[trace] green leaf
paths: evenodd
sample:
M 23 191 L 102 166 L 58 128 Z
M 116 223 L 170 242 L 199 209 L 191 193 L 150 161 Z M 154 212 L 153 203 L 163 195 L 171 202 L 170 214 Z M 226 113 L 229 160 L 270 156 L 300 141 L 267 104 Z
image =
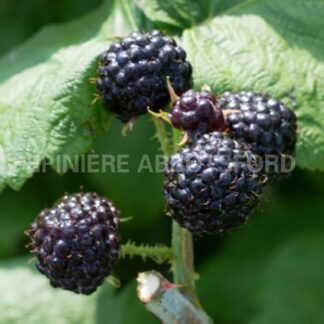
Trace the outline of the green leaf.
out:
M 199 88 L 208 83 L 216 94 L 225 91 L 251 90 L 265 92 L 275 97 L 282 99 L 297 112 L 299 135 L 296 156 L 298 166 L 312 170 L 324 170 L 324 115 L 322 107 L 324 103 L 324 55 L 322 50 L 324 42 L 323 4 L 315 0 L 306 2 L 302 0 L 274 1 L 230 1 L 140 0 L 141 8 L 160 28 L 184 29 L 180 41 L 193 65 L 195 86 Z M 292 104 L 296 99 L 296 105 Z
M 95 323 L 94 321 L 96 310 L 96 306 L 97 294 L 87 297 L 52 288 L 49 284 L 46 278 L 34 270 L 34 264 L 27 264 L 27 259 L 18 260 L 0 264 L 0 297 L 1 301 L 0 305 L 1 321 L 3 323 L 19 324 L 17 323 L 33 324 L 37 323 L 52 324 L 56 323 L 65 324 L 77 323 L 86 324 Z
M 297 105 L 292 107 L 297 112 L 299 132 L 296 156 L 298 165 L 305 168 L 324 170 L 324 114 L 319 111 L 324 102 L 324 80 L 321 76 L 324 72 L 323 54 L 320 54 L 320 49 L 323 45 L 321 34 L 316 35 L 315 30 L 307 29 L 300 33 L 300 25 L 307 24 L 310 14 L 317 22 L 322 17 L 324 9 L 311 0 L 305 5 L 304 1 L 284 2 L 274 1 L 270 3 L 255 1 L 249 5 L 236 7 L 230 12 L 231 16 L 222 16 L 214 19 L 203 25 L 184 32 L 182 39 L 183 46 L 187 49 L 189 57 L 196 67 L 195 72 L 196 87 L 200 87 L 207 82 L 217 94 L 226 90 L 250 90 L 266 92 L 275 97 L 283 99 L 291 106 L 289 95 L 293 95 L 296 99 Z M 278 18 L 285 13 L 285 19 Z
M 135 280 L 131 283 L 119 289 L 113 288 L 110 284 L 105 284 L 99 288 L 97 292 L 89 296 L 84 296 L 59 289 L 55 289 L 51 287 L 47 279 L 36 270 L 33 261 L 29 262 L 26 258 L 11 260 L 10 262 L 0 262 L 0 302 L 1 323 L 20 324 L 20 323 L 31 324 L 39 323 L 48 324 L 58 323 L 63 324 L 125 324 L 129 323 L 136 324 L 157 322 L 154 318 L 145 308 L 137 298 Z
M 153 18 L 154 22 L 162 28 L 170 25 L 171 26 L 181 30 L 187 27 L 193 26 L 195 22 L 195 18 L 201 16 L 202 12 L 201 7 L 199 2 L 195 1 L 182 0 L 178 0 L 174 1 L 170 0 L 165 1 L 157 0 L 149 1 L 151 0 L 140 0 L 139 3 L 140 8 L 145 12 L 147 16 Z M 205 2 L 210 2 L 209 0 Z
M 324 285 L 323 276 L 324 260 L 323 256 L 324 244 L 324 239 L 322 233 L 318 232 L 311 232 L 306 235 L 292 239 L 277 252 L 269 264 L 262 282 L 260 292 L 259 312 L 249 323 L 254 324 L 261 323 L 265 324 L 276 323 L 287 324 L 294 323 L 298 324 L 315 323 L 322 323 L 324 316 L 323 301 L 324 303 Z
M 138 5 L 145 13 L 149 17 L 153 20 L 155 25 L 162 29 L 177 31 L 180 32 L 181 30 L 188 29 L 210 19 L 217 14 L 221 14 L 227 10 L 232 8 L 236 5 L 245 2 L 241 0 L 199 0 L 201 1 L 193 0 L 139 0 Z
M 58 168 L 58 157 L 64 155 L 72 157 L 89 150 L 93 145 L 94 141 L 106 131 L 108 124 L 109 116 L 99 104 L 93 105 L 95 86 L 90 84 L 90 78 L 96 75 L 97 60 L 102 51 L 107 48 L 113 37 L 124 35 L 136 27 L 136 19 L 132 15 L 132 8 L 127 1 L 116 1 L 112 4 L 109 0 L 95 12 L 81 19 L 64 25 L 46 28 L 39 33 L 21 47 L 5 56 L 0 61 L 1 76 L 0 95 L 0 189 L 7 184 L 15 189 L 19 189 L 26 179 L 30 177 L 37 168 L 42 160 L 48 159 L 53 167 Z M 120 29 L 120 18 L 124 19 Z

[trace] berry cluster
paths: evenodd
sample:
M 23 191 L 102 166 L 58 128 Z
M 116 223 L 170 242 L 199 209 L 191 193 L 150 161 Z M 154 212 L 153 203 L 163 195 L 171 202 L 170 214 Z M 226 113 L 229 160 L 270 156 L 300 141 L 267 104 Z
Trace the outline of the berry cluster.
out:
M 153 111 L 157 111 L 164 108 L 170 100 L 166 81 L 168 77 L 177 94 L 181 94 L 191 87 L 191 79 L 192 69 L 190 64 L 186 59 L 186 53 L 181 47 L 176 44 L 175 40 L 159 31 L 155 30 L 147 33 L 134 32 L 130 35 L 119 42 L 113 43 L 107 51 L 102 54 L 99 70 L 99 76 L 97 80 L 97 88 L 107 110 L 114 112 L 121 121 L 127 122 L 132 118 L 145 113 L 149 107 Z
M 46 209 L 39 214 L 36 220 L 27 232 L 31 240 L 30 247 L 37 258 L 37 269 L 49 279 L 52 286 L 87 295 L 93 293 L 109 274 L 117 260 L 120 247 L 118 230 L 119 226 L 119 212 L 110 201 L 100 197 L 96 193 L 80 194 L 66 195 L 51 209 Z
M 249 92 L 231 93 L 227 92 L 217 98 L 207 91 L 196 92 L 190 89 L 174 101 L 171 113 L 171 121 L 173 126 L 186 132 L 190 140 L 183 149 L 171 157 L 165 169 L 164 194 L 169 206 L 170 215 L 182 226 L 196 234 L 217 232 L 236 227 L 247 219 L 253 208 L 257 204 L 264 183 L 277 181 L 290 173 L 282 171 L 290 170 L 291 160 L 286 161 L 282 159 L 286 154 L 293 154 L 296 141 L 296 115 L 279 101 L 258 93 Z M 220 136 L 218 132 L 226 130 L 229 136 L 225 135 Z M 238 157 L 243 155 L 246 160 L 238 161 Z M 254 162 L 258 167 L 252 168 Z
M 267 170 L 259 160 L 269 154 L 280 156 L 294 153 L 296 138 L 296 115 L 282 103 L 265 95 L 251 92 L 225 93 L 216 98 L 209 90 L 195 91 L 191 89 L 192 66 L 186 59 L 186 53 L 173 39 L 158 30 L 146 33 L 135 32 L 118 42 L 112 44 L 108 50 L 102 54 L 96 84 L 105 108 L 115 113 L 118 118 L 125 123 L 150 110 L 157 116 L 169 121 L 173 126 L 185 132 L 187 141 L 180 151 L 171 156 L 165 168 L 164 195 L 168 204 L 170 216 L 183 227 L 196 234 L 209 233 L 219 233 L 245 223 L 252 211 L 258 204 L 263 187 L 267 180 L 277 180 L 284 175 L 273 169 Z M 44 209 L 27 232 L 31 240 L 30 247 L 37 258 L 37 269 L 48 278 L 53 287 L 60 287 L 77 293 L 92 294 L 110 273 L 118 258 L 120 248 L 119 231 L 119 212 L 110 201 L 93 193 L 83 194 L 65 195 L 52 209 Z M 171 100 L 173 100 L 171 113 L 162 112 Z

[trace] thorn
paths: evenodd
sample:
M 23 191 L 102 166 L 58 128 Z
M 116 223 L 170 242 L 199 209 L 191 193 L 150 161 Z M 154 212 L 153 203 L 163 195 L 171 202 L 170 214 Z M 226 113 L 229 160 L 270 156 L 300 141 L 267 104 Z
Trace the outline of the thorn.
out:
M 129 132 L 131 132 L 132 131 L 134 126 L 137 119 L 137 118 L 138 117 L 134 116 L 123 126 L 122 131 L 122 136 L 127 136 Z
M 116 41 L 120 41 L 124 39 L 122 38 L 126 37 L 124 36 L 119 35 L 118 37 L 118 35 L 114 37 Z
M 32 264 L 31 263 L 36 261 L 36 257 L 33 257 L 27 261 L 28 264 Z
M 168 76 L 167 75 L 166 80 L 168 90 L 171 100 L 172 103 L 176 101 L 179 98 L 175 92 L 170 80 L 170 77 Z
M 224 117 L 226 117 L 231 114 L 234 113 L 239 113 L 242 111 L 235 109 L 224 109 L 223 111 L 222 109 Z
M 133 219 L 135 217 L 131 216 L 128 216 L 130 217 L 124 217 L 119 219 L 120 223 L 124 223 L 129 221 Z
M 211 92 L 211 89 L 209 85 L 205 84 L 202 86 L 202 90 L 205 91 Z
M 100 95 L 99 94 L 95 94 L 94 97 L 94 98 L 91 103 L 91 105 L 95 105 L 100 98 Z
M 166 282 L 163 286 L 164 289 L 172 289 L 183 288 L 187 286 L 183 284 L 179 284 L 168 282 Z
M 182 146 L 186 144 L 188 142 L 189 138 L 189 136 L 187 132 L 185 132 L 183 137 L 179 143 L 177 143 L 178 146 Z
M 30 228 L 26 230 L 25 229 L 24 234 L 28 236 L 30 233 L 31 229 Z M 29 244 L 30 244 L 32 243 L 28 243 L 26 246 L 27 248 Z
M 116 288 L 120 288 L 121 287 L 121 283 L 119 279 L 120 278 L 118 278 L 114 276 L 111 275 L 107 277 L 106 280 L 106 281 L 114 287 Z
M 172 125 L 170 117 L 170 116 L 171 115 L 166 112 L 162 110 L 159 110 L 159 112 L 155 112 L 150 109 L 150 107 L 147 107 L 147 111 L 153 116 L 158 119 L 160 119 L 166 122 L 171 125 Z
M 270 178 L 266 175 L 265 175 L 263 180 L 262 183 L 264 184 L 268 183 L 269 179 Z
M 89 80 L 91 84 L 95 84 L 97 79 L 98 78 L 92 77 L 90 78 L 89 79 Z

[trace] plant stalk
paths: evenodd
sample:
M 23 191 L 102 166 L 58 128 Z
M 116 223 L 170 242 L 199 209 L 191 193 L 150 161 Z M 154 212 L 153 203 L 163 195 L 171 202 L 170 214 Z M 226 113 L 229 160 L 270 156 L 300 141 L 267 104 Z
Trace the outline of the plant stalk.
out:
M 200 307 L 200 304 L 198 298 L 195 291 L 195 282 L 194 259 L 194 254 L 192 234 L 185 229 L 180 227 L 178 223 L 172 220 L 172 246 L 174 257 L 173 268 L 172 266 L 173 271 L 174 281 L 179 284 L 184 285 L 182 289 L 183 293 L 195 304 Z M 172 134 L 172 152 L 175 153 L 179 149 L 178 144 L 179 140 L 182 135 L 177 129 L 173 129 Z
M 138 245 L 130 241 L 122 245 L 120 255 L 121 258 L 128 257 L 132 258 L 136 256 L 142 257 L 143 260 L 150 259 L 157 263 L 157 264 L 161 264 L 165 262 L 171 262 L 173 259 L 173 252 L 171 248 L 167 246 L 163 245 L 155 245 L 151 246 L 146 244 L 142 244 Z
M 174 278 L 174 282 L 184 286 L 181 290 L 186 297 L 193 303 L 200 308 L 200 304 L 197 296 L 195 292 L 195 280 L 194 261 L 193 242 L 192 238 L 192 234 L 185 229 L 181 228 L 174 220 L 172 223 L 172 246 L 174 258 L 173 259 L 173 266 L 172 266 Z
M 149 272 L 140 273 L 137 278 L 138 285 L 137 289 L 137 293 L 140 300 L 151 313 L 152 313 L 165 324 L 211 324 L 212 320 L 208 316 L 202 309 L 197 307 L 181 292 L 176 284 L 170 282 L 159 273 L 155 271 L 147 271 Z
M 204 313 L 195 290 L 194 254 L 192 234 L 185 229 L 181 228 L 177 222 L 172 221 L 172 232 L 171 247 L 173 254 L 172 270 L 174 283 L 180 286 L 179 292 L 196 308 L 200 310 L 208 319 L 208 323 L 212 323 L 212 320 Z M 182 134 L 177 130 L 173 128 L 172 137 L 167 131 L 164 123 L 153 118 L 156 128 L 156 137 L 160 142 L 164 155 L 168 158 L 179 149 L 178 144 Z M 205 323 L 205 321 L 199 321 L 196 323 Z

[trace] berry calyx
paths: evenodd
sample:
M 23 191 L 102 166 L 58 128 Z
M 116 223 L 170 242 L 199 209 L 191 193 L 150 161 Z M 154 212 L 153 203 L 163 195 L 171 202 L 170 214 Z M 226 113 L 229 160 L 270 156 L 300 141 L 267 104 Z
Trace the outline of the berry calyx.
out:
M 37 259 L 36 268 L 49 279 L 52 286 L 68 290 L 80 294 L 88 295 L 94 292 L 103 282 L 110 273 L 118 258 L 120 248 L 119 235 L 119 212 L 110 201 L 99 196 L 95 193 L 80 193 L 72 195 L 66 195 L 51 208 L 42 211 L 26 233 L 31 239 L 29 247 Z
M 190 142 L 170 158 L 165 168 L 164 195 L 168 203 L 170 216 L 183 227 L 196 234 L 221 232 L 238 226 L 246 222 L 250 214 L 260 200 L 264 177 L 259 171 L 258 159 L 252 152 L 247 144 L 228 138 L 225 134 L 218 132 L 211 132 L 203 135 L 200 139 Z
M 192 68 L 190 63 L 186 59 L 186 53 L 182 47 L 178 46 L 174 39 L 157 30 L 145 33 L 134 32 L 127 37 L 118 42 L 112 44 L 107 51 L 102 54 L 99 70 L 99 75 L 96 84 L 104 105 L 107 110 L 114 112 L 121 121 L 126 123 L 131 119 L 147 112 L 148 107 L 153 111 L 158 111 L 165 108 L 170 99 L 165 78 L 169 77 L 171 83 L 177 94 L 180 94 L 190 88 L 192 83 Z

